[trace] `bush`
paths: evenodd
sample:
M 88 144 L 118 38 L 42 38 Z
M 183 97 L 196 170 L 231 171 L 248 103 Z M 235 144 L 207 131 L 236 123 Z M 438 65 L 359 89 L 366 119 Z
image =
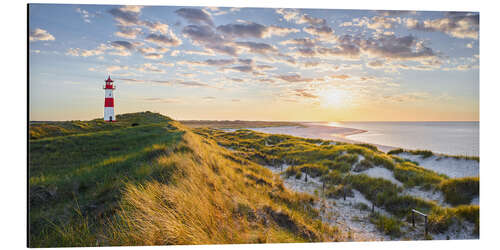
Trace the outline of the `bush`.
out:
M 353 171 L 358 172 L 360 172 L 368 169 L 373 167 L 373 165 L 371 161 L 367 159 L 364 159 L 358 163 L 354 168 Z
M 451 179 L 441 183 L 440 188 L 444 195 L 446 202 L 451 203 L 449 204 L 456 205 L 469 204 L 474 197 L 479 195 L 479 177 L 466 177 L 464 178 Z
M 325 192 L 326 196 L 329 198 L 342 198 L 344 195 L 344 191 L 347 198 L 348 197 L 354 197 L 354 194 L 350 185 L 344 185 L 340 184 L 338 185 L 329 187 Z
M 363 147 L 370 149 L 374 151 L 378 151 L 378 148 L 375 146 L 371 144 L 363 143 L 359 144 L 355 144 L 355 145 Z
M 414 155 L 420 155 L 423 157 L 421 158 L 426 158 L 430 157 L 434 155 L 432 151 L 426 150 L 413 150 L 409 152 Z
M 416 186 L 422 186 L 427 189 L 433 187 L 437 186 L 443 179 L 443 177 L 434 172 L 417 166 L 411 163 L 407 162 L 400 163 L 402 164 L 397 164 L 394 170 L 394 174 L 395 178 L 403 183 L 407 186 L 411 187 Z
M 299 167 L 300 171 L 309 175 L 312 177 L 316 177 L 324 175 L 328 173 L 329 169 L 326 167 L 321 165 L 311 164 L 304 164 L 300 166 Z
M 351 164 L 351 165 L 357 163 L 358 159 L 358 155 L 349 153 L 342 155 L 336 158 L 336 161 L 339 162 L 345 162 Z
M 401 229 L 402 223 L 401 221 L 395 218 L 385 216 L 378 213 L 373 213 L 370 217 L 370 221 L 374 224 L 375 224 L 378 229 L 383 232 L 387 235 L 389 235 L 392 237 L 399 237 L 403 234 L 402 233 Z
M 404 152 L 404 150 L 400 148 L 397 149 L 391 150 L 386 154 L 394 155 L 392 154 L 400 154 Z
M 342 183 L 343 179 L 342 175 L 339 171 L 335 170 L 332 170 L 326 175 L 322 177 L 322 181 L 329 185 L 336 185 Z

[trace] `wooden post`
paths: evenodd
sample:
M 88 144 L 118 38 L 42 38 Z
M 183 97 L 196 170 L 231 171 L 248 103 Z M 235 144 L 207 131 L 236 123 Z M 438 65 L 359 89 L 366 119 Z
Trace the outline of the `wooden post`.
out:
M 344 202 L 346 200 L 346 196 L 345 185 L 343 187 L 343 194 Z
M 371 208 L 373 214 L 374 212 L 374 203 L 372 201 L 372 210 Z
M 426 214 L 424 218 L 425 220 L 425 236 L 427 236 L 428 232 L 428 227 L 427 223 L 428 221 L 427 216 Z
M 413 210 L 411 211 L 411 215 L 412 217 L 411 218 L 412 222 L 412 226 L 415 227 L 415 215 Z

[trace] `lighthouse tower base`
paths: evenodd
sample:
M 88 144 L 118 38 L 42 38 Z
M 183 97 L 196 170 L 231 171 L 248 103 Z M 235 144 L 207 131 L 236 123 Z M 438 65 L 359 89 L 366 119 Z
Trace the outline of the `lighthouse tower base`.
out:
M 104 120 L 107 121 L 111 121 L 113 122 L 117 120 L 115 120 L 114 107 L 105 107 L 104 110 Z

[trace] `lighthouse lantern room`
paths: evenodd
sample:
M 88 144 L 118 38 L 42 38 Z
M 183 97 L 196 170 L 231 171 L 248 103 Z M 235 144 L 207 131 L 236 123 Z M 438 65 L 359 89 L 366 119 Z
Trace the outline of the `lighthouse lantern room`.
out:
M 112 81 L 109 75 L 108 78 L 105 82 L 106 83 L 104 87 L 103 88 L 105 91 L 104 115 L 104 121 L 114 122 L 116 121 L 114 111 L 114 100 L 113 91 L 115 90 L 115 86 L 113 84 L 113 79 Z

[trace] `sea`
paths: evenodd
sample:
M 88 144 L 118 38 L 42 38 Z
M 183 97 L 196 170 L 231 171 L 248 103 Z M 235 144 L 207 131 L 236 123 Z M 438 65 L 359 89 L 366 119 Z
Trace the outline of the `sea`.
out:
M 260 132 L 275 134 L 286 134 L 301 137 L 343 141 L 356 143 L 357 142 L 369 143 L 378 146 L 380 150 L 387 151 L 395 148 L 412 149 L 410 150 L 421 149 L 430 150 L 436 153 L 455 155 L 479 156 L 479 122 L 305 122 L 300 126 L 267 127 L 265 128 L 248 128 Z

